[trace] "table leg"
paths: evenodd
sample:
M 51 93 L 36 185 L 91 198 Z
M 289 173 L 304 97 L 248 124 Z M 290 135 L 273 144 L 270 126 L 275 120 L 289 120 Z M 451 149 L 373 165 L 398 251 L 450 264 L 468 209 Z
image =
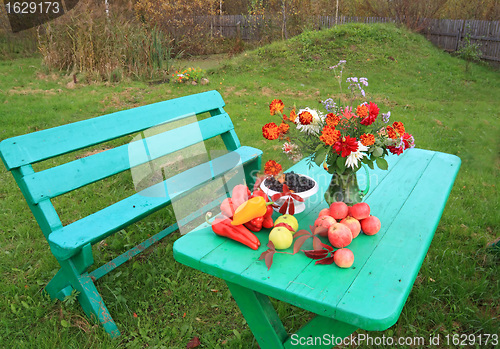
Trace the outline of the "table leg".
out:
M 233 283 L 226 281 L 229 288 L 244 317 L 248 324 L 261 349 L 270 349 L 283 348 L 283 342 L 287 339 L 288 335 L 272 304 L 271 303 L 269 297 L 260 293 Z
M 310 322 L 305 325 L 296 333 L 291 335 L 284 344 L 285 349 L 312 348 L 331 348 L 341 344 L 341 340 L 354 332 L 358 328 L 352 325 L 329 318 L 318 315 L 316 315 Z

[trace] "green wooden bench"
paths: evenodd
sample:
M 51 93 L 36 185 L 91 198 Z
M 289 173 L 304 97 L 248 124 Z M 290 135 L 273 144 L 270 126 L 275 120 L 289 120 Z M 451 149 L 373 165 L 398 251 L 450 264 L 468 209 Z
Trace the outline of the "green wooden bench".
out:
M 237 161 L 243 167 L 247 180 L 251 185 L 253 171 L 260 169 L 262 152 L 254 148 L 241 146 L 230 118 L 223 108 L 225 104 L 219 93 L 214 90 L 106 115 L 3 140 L 0 144 L 0 155 L 6 167 L 12 174 L 60 266 L 60 270 L 45 288 L 50 296 L 62 300 L 74 290 L 79 292 L 78 299 L 86 314 L 97 319 L 113 337 L 120 333 L 95 285 L 95 281 L 177 229 L 180 223 L 175 223 L 104 265 L 89 271 L 94 263 L 92 246 L 127 226 L 144 218 L 182 197 L 234 169 Z M 139 165 L 217 136 L 221 138 L 228 153 L 191 168 L 159 182 L 156 187 L 169 188 L 166 195 L 149 195 L 155 187 L 148 188 L 86 217 L 64 226 L 50 199 L 133 168 Z M 35 172 L 33 164 L 128 135 L 141 134 L 138 140 L 98 153 Z M 146 137 L 144 131 L 156 126 L 174 121 L 190 120 L 201 120 Z M 184 218 L 184 224 L 196 216 L 204 214 L 202 210 Z M 218 205 L 218 200 L 206 205 L 205 209 Z
M 174 258 L 184 264 L 225 280 L 234 298 L 261 348 L 330 348 L 359 328 L 370 331 L 383 331 L 396 323 L 426 255 L 460 166 L 460 159 L 453 155 L 418 149 L 410 149 L 400 156 L 388 156 L 389 171 L 370 170 L 370 191 L 364 199 L 370 206 L 372 214 L 380 218 L 382 227 L 378 234 L 371 236 L 361 234 L 348 246 L 356 256 L 352 268 L 341 269 L 333 265 L 315 265 L 315 261 L 300 253 L 293 255 L 275 253 L 272 267 L 268 270 L 263 260 L 258 260 L 261 253 L 267 249 L 268 235 L 264 232 L 257 233 L 262 245 L 256 252 L 233 241 L 214 235 L 209 226 L 202 227 L 178 239 L 174 244 Z M 320 190 L 306 202 L 306 210 L 296 215 L 299 222 L 299 229 L 307 229 L 313 224 L 320 210 L 328 206 L 322 198 L 331 177 L 323 169 L 316 166 L 309 168 L 304 160 L 289 169 L 314 178 L 320 185 Z M 315 317 L 298 332 L 291 334 L 287 332 L 271 303 L 269 297 L 283 301 L 314 313 Z M 367 181 L 365 171 L 359 171 L 358 178 L 360 184 Z M 301 248 L 313 249 L 310 240 Z

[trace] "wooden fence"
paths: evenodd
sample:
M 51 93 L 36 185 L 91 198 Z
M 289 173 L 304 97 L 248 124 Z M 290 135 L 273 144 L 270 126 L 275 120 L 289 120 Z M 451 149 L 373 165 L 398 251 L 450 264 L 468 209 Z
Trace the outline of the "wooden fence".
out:
M 462 45 L 466 33 L 470 34 L 471 43 L 478 43 L 482 54 L 481 59 L 500 62 L 500 21 L 460 20 L 438 19 L 430 19 L 422 32 L 428 39 L 439 47 L 450 52 L 458 50 Z M 280 16 L 254 16 L 232 15 L 225 15 L 221 16 L 199 16 L 197 22 L 207 27 L 211 34 L 215 36 L 232 37 L 238 37 L 244 40 L 260 40 L 265 36 L 272 38 L 282 37 L 286 38 L 295 34 L 288 23 L 288 29 Z M 355 22 L 368 23 L 376 23 L 395 22 L 394 19 L 378 17 L 319 16 L 310 20 L 311 26 L 319 29 L 328 28 L 338 25 Z
M 452 52 L 457 50 L 462 46 L 464 37 L 468 33 L 470 36 L 470 42 L 478 44 L 482 54 L 481 57 L 482 59 L 500 62 L 500 21 L 463 20 L 438 20 L 434 19 L 429 21 L 429 24 L 423 32 L 429 40 L 444 50 Z

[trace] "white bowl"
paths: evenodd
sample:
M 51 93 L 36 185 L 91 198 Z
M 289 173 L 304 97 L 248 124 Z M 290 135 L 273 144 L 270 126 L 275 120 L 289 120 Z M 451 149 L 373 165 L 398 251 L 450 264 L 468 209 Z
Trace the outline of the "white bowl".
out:
M 305 210 L 305 201 L 311 196 L 318 192 L 319 187 L 317 182 L 312 178 L 306 175 L 296 173 L 299 175 L 309 179 L 314 182 L 314 186 L 310 189 L 306 191 L 298 193 L 293 193 L 304 199 L 303 203 L 292 198 L 294 201 L 295 210 L 294 214 L 299 213 Z M 280 193 L 270 189 L 265 184 L 265 180 L 260 184 L 260 188 L 271 198 L 274 195 Z M 291 196 L 287 196 L 289 195 L 281 197 L 278 201 L 277 199 L 276 203 L 280 206 L 274 209 L 275 211 L 279 211 L 279 209 L 285 201 L 285 200 Z M 286 212 L 288 214 L 288 208 Z

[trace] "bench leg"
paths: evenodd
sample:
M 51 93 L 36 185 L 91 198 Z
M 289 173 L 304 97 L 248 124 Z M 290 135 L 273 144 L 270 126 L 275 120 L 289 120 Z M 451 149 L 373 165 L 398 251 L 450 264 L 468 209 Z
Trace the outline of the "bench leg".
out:
M 262 349 L 270 349 L 283 348 L 283 343 L 287 337 L 287 333 L 268 297 L 262 294 L 227 281 L 226 282 L 232 294 L 251 330 L 258 343 Z
M 63 301 L 65 296 L 71 294 L 72 289 L 76 289 L 79 293 L 77 297 L 86 315 L 93 320 L 98 320 L 107 332 L 113 337 L 119 336 L 120 333 L 106 306 L 101 296 L 96 288 L 92 279 L 87 272 L 80 274 L 74 264 L 70 259 L 65 261 L 60 261 L 61 268 L 54 278 L 48 284 L 45 289 L 49 294 L 52 299 L 57 298 Z

